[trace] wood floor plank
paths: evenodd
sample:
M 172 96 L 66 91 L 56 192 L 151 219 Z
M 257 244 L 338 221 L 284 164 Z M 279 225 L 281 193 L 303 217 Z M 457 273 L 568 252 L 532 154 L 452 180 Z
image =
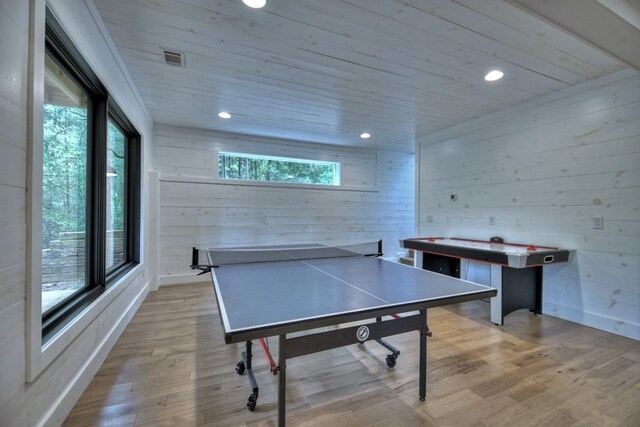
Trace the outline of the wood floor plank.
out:
M 479 301 L 429 310 L 429 325 L 434 335 L 428 342 L 427 401 L 418 400 L 418 335 L 412 332 L 388 338 L 401 352 L 396 368 L 389 369 L 385 362 L 387 350 L 373 343 L 345 347 L 288 360 L 287 412 L 289 425 L 320 426 L 475 426 L 640 426 L 640 342 L 543 315 L 537 316 L 523 310 L 510 314 L 500 328 L 489 321 L 489 304 Z M 254 372 L 261 388 L 256 412 L 245 409 L 249 390 L 246 375 L 238 376 L 234 369 L 243 345 L 225 345 L 211 285 L 207 283 L 163 287 L 149 295 L 111 351 L 100 370 L 66 419 L 64 426 L 270 426 L 276 425 L 278 377 L 273 375 L 255 345 Z M 277 356 L 277 340 L 270 339 L 273 352 Z

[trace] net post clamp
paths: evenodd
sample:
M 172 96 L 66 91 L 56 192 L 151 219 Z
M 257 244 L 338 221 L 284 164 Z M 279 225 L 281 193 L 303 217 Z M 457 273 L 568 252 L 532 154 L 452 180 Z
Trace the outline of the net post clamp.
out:
M 201 270 L 197 275 L 198 276 L 208 273 L 210 273 L 212 268 L 216 268 L 220 267 L 216 265 L 198 264 L 199 258 L 199 251 L 196 247 L 192 247 L 192 262 L 190 266 L 191 270 Z

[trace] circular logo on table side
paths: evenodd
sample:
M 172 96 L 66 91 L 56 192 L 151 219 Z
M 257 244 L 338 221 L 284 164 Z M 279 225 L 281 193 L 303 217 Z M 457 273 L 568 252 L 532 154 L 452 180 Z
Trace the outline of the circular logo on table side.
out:
M 356 333 L 358 341 L 363 342 L 367 340 L 369 336 L 370 332 L 368 327 L 363 325 L 358 328 Z

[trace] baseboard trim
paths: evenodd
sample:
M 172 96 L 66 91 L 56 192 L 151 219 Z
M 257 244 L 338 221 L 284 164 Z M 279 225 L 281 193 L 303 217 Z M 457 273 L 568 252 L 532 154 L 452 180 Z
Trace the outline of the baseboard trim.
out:
M 591 327 L 618 335 L 637 340 L 640 340 L 640 324 L 624 321 L 617 319 L 604 316 L 600 314 L 581 311 L 576 309 L 555 304 L 545 301 L 543 304 L 543 314 L 546 314 L 583 325 Z
M 159 286 L 175 285 L 180 284 L 184 284 L 198 282 L 210 282 L 211 278 L 210 274 L 204 274 L 199 276 L 196 272 L 188 274 L 183 274 L 164 276 L 160 276 L 158 280 L 159 282 Z
M 60 426 L 71 411 L 73 407 L 96 374 L 113 346 L 143 302 L 149 291 L 150 287 L 150 283 L 146 282 L 128 305 L 109 331 L 94 350 L 84 364 L 78 369 L 77 373 L 64 390 L 52 404 L 37 424 L 38 427 L 49 427 Z

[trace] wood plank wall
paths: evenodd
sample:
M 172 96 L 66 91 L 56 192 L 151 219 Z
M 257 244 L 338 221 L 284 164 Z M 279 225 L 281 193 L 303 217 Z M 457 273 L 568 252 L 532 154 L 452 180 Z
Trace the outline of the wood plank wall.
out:
M 0 321 L 3 326 L 0 331 L 0 425 L 10 425 L 4 414 L 8 412 L 5 405 L 18 390 L 24 387 L 25 369 L 25 330 L 26 308 L 25 300 L 26 248 L 25 242 L 26 228 L 25 180 L 26 174 L 27 139 L 27 122 L 26 93 L 27 89 L 28 15 L 29 11 L 28 2 L 17 0 L 0 2 L 0 55 L 3 59 L 0 63 L 0 74 L 3 82 L 0 87 L 0 240 L 3 248 L 0 252 Z
M 418 158 L 418 213 L 420 234 L 454 236 L 483 239 L 499 234 L 507 241 L 559 246 L 576 250 L 573 261 L 567 265 L 545 267 L 543 312 L 640 340 L 640 76 L 632 72 L 619 72 L 430 136 L 419 141 Z M 593 217 L 604 217 L 604 229 L 594 229 Z M 452 193 L 458 194 L 458 201 L 449 200 Z M 489 216 L 495 216 L 495 225 L 489 225 Z
M 0 425 L 4 427 L 60 425 L 88 384 L 146 294 L 151 276 L 143 264 L 89 308 L 48 344 L 42 353 L 55 354 L 50 361 L 41 360 L 33 369 L 39 376 L 27 383 L 28 356 L 26 339 L 30 324 L 28 316 L 31 290 L 27 278 L 30 265 L 26 251 L 29 219 L 25 200 L 29 195 L 25 183 L 28 174 L 29 152 L 27 105 L 30 7 L 38 7 L 38 28 L 44 28 L 44 0 L 3 0 L 0 5 L 0 72 L 2 82 L 0 89 L 0 233 L 0 345 Z M 152 122 L 127 83 L 127 77 L 119 65 L 116 51 L 109 39 L 105 39 L 97 12 L 91 2 L 70 2 L 66 0 L 46 0 L 85 57 L 141 133 L 146 144 L 152 144 Z M 143 148 L 145 170 L 151 167 L 149 156 L 152 152 L 148 146 Z M 34 87 L 44 87 L 44 81 L 34 83 Z M 43 62 L 44 51 L 35 54 Z M 38 327 L 33 334 L 41 334 Z M 148 211 L 144 200 L 143 211 Z M 147 231 L 143 237 L 146 246 Z M 148 227 L 143 219 L 143 229 Z
M 199 247 L 272 244 L 295 242 L 347 242 L 383 239 L 386 257 L 395 257 L 399 238 L 414 233 L 414 156 L 410 154 L 346 149 L 337 147 L 167 126 L 157 126 L 155 130 L 156 164 L 160 172 L 160 284 L 191 282 L 196 278 L 189 268 L 191 246 Z M 339 188 L 314 188 L 290 185 L 276 186 L 232 184 L 217 180 L 217 151 L 241 152 L 341 162 L 343 186 Z

